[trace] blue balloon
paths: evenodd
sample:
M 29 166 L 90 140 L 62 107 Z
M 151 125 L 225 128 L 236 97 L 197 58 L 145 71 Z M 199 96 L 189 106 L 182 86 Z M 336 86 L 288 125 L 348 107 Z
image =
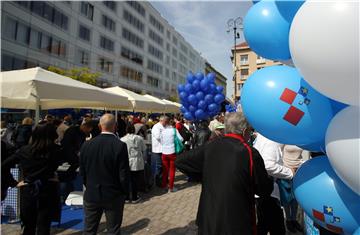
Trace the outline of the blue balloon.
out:
M 188 96 L 188 102 L 191 104 L 196 105 L 198 101 L 195 95 L 192 94 Z
M 198 91 L 200 88 L 200 81 L 198 80 L 194 80 L 192 84 L 193 90 L 194 91 Z
M 283 18 L 284 18 L 291 24 L 294 17 L 299 9 L 305 1 L 301 0 L 287 0 L 285 1 L 275 1 L 277 7 L 279 12 Z
M 247 13 L 244 20 L 244 37 L 250 48 L 257 54 L 265 58 L 275 60 L 287 60 L 291 58 L 289 47 L 289 36 L 290 24 L 280 13 L 276 5 L 274 0 L 266 0 L 258 3 L 251 7 Z
M 185 86 L 185 91 L 189 93 L 192 93 L 193 88 L 191 84 L 187 83 Z
M 205 101 L 209 104 L 213 103 L 214 99 L 213 95 L 209 94 L 208 93 L 205 97 Z
M 304 80 L 295 68 L 284 66 L 270 66 L 257 71 L 248 78 L 242 90 L 241 101 L 243 112 L 247 119 L 257 131 L 268 138 L 280 143 L 286 144 L 305 145 L 319 142 L 324 140 L 326 131 L 333 114 L 329 99 L 316 91 Z
M 184 117 L 186 120 L 193 121 L 194 119 L 193 115 L 189 112 L 185 112 L 187 113 L 184 113 Z
M 200 83 L 200 88 L 201 86 L 202 91 L 206 92 L 209 88 L 209 84 L 208 79 L 202 79 Z
M 214 98 L 215 103 L 220 104 L 224 101 L 224 97 L 225 98 L 223 94 L 217 94 Z
M 210 73 L 208 73 L 206 77 L 207 77 L 207 78 L 211 83 L 215 82 L 216 74 L 212 72 Z
M 202 80 L 204 78 L 204 74 L 200 72 L 199 72 L 195 75 L 197 80 Z
M 259 2 L 261 0 L 254 0 L 252 1 L 254 5 L 255 4 Z
M 187 109 L 182 105 L 180 108 L 180 110 L 182 113 L 186 113 L 187 111 Z
M 335 100 L 330 99 L 332 108 L 333 110 L 334 115 L 336 114 L 345 108 L 349 106 L 348 105 Z
M 305 145 L 298 145 L 298 147 L 303 148 L 301 149 L 307 150 L 311 152 L 319 152 L 326 153 L 325 145 L 325 141 L 324 139 L 319 142 L 309 144 Z
M 200 109 L 204 110 L 205 108 L 206 110 L 207 104 L 205 101 L 202 100 L 201 99 L 198 103 L 197 107 Z
M 187 82 L 190 84 L 197 78 L 193 75 L 191 76 L 187 76 Z
M 329 230 L 338 230 L 337 234 L 341 229 L 346 234 L 353 234 L 354 231 L 360 227 L 360 195 L 357 194 L 344 184 L 334 171 L 329 162 L 328 158 L 325 156 L 321 156 L 312 159 L 304 163 L 298 170 L 293 180 L 293 188 L 296 199 L 308 216 L 312 218 L 319 225 Z
M 352 234 L 355 235 L 360 235 L 360 227 Z
M 218 93 L 222 93 L 223 91 L 223 87 L 221 86 L 216 86 L 216 89 Z
M 192 113 L 196 111 L 197 109 L 195 106 L 191 105 L 189 105 L 188 110 Z
M 203 100 L 205 95 L 204 94 L 202 91 L 198 91 L 196 94 L 197 99 L 199 100 Z
M 206 116 L 204 111 L 201 109 L 199 109 L 195 111 L 195 116 L 197 120 L 201 120 L 205 119 L 205 115 Z
M 186 99 L 188 95 L 187 93 L 183 91 L 182 93 L 181 91 L 179 95 L 181 99 Z
M 215 112 L 217 110 L 218 104 L 214 103 L 213 103 L 209 105 L 208 106 L 208 110 L 211 112 Z
M 178 91 L 179 93 L 185 91 L 185 85 L 181 84 L 179 84 L 178 87 Z

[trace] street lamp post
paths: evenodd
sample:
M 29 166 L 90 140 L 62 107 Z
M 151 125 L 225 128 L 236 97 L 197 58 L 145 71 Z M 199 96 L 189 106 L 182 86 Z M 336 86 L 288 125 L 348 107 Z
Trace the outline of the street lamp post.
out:
M 233 29 L 234 39 L 234 49 L 233 54 L 234 72 L 233 80 L 234 82 L 234 102 L 236 99 L 236 77 L 238 69 L 237 67 L 236 60 L 236 42 L 240 37 L 240 33 L 237 31 L 243 29 L 242 24 L 243 20 L 242 17 L 238 17 L 235 19 L 232 18 L 227 21 L 228 30 L 227 31 L 229 34 Z

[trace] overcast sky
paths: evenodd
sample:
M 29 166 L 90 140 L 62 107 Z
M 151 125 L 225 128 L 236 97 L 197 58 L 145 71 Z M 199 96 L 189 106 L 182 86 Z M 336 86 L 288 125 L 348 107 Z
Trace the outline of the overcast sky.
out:
M 232 67 L 230 59 L 231 53 L 231 48 L 233 45 L 233 33 L 227 33 L 227 21 L 231 18 L 244 17 L 248 9 L 252 6 L 252 2 L 248 1 L 227 2 L 223 1 L 220 2 L 210 1 L 151 1 L 152 4 L 162 15 L 199 53 L 216 69 L 220 72 L 228 79 L 227 90 L 227 96 L 231 98 L 234 88 L 232 80 Z M 243 34 L 237 43 L 244 41 Z

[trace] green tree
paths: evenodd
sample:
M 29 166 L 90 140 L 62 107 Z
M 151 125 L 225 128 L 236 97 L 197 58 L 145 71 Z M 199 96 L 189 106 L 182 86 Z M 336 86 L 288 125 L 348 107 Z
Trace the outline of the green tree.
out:
M 53 66 L 49 66 L 48 69 L 49 71 L 54 72 L 61 75 L 69 77 L 75 80 L 83 82 L 88 84 L 95 85 L 96 85 L 96 80 L 102 75 L 99 73 L 92 73 L 89 68 L 84 67 L 78 68 L 74 68 L 66 70 Z
M 170 101 L 175 102 L 179 102 L 178 97 L 176 96 L 171 96 L 167 99 Z

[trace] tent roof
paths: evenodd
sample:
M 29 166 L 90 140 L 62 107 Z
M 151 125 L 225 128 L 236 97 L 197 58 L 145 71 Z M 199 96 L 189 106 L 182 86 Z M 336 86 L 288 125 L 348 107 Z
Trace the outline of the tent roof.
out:
M 114 87 L 106 88 L 104 90 L 112 92 L 116 94 L 121 95 L 127 97 L 130 102 L 131 102 L 133 106 L 133 110 L 137 112 L 163 112 L 164 110 L 164 105 L 149 98 L 131 91 L 124 88 L 122 88 L 118 86 Z
M 147 94 L 143 96 L 150 98 L 148 99 L 153 99 L 155 101 L 160 103 L 161 102 L 164 106 L 165 107 L 164 110 L 165 113 L 175 113 L 179 112 L 179 109 L 175 104 L 167 102 L 166 101 L 156 97 L 155 97 Z
M 131 104 L 126 97 L 107 92 L 100 88 L 48 71 L 39 67 L 29 69 L 1 72 L 0 80 L 1 88 L 1 107 L 10 108 L 37 109 L 36 107 L 39 103 L 42 109 L 63 108 L 88 107 L 98 107 L 120 109 L 128 109 Z

